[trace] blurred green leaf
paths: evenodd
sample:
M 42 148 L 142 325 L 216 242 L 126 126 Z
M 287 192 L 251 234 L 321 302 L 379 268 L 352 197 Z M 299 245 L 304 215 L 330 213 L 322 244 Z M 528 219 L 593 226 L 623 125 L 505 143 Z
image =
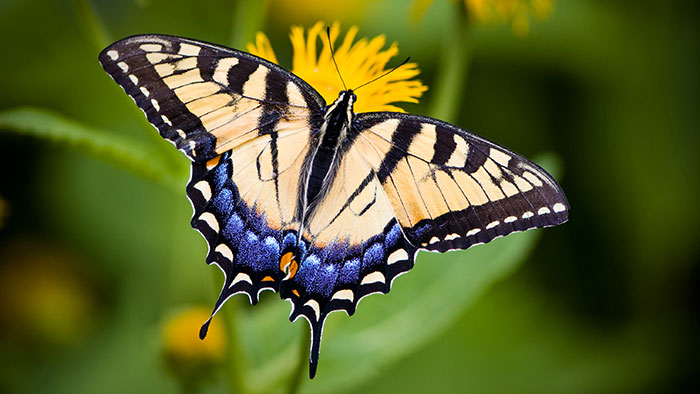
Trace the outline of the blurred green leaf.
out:
M 100 159 L 108 161 L 117 166 L 128 170 L 138 175 L 155 181 L 159 183 L 166 183 L 174 187 L 178 190 L 182 188 L 180 178 L 174 179 L 172 172 L 164 165 L 163 160 L 156 151 L 141 143 L 130 138 L 96 128 L 65 117 L 51 110 L 31 107 L 20 107 L 0 111 L 0 130 L 36 137 L 67 145 L 71 147 Z

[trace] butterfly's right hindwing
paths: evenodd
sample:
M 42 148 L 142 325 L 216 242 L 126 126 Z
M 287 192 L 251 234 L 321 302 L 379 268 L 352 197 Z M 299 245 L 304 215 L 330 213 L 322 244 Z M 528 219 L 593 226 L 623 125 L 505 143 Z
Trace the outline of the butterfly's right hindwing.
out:
M 133 99 L 164 138 L 170 141 L 194 161 L 206 161 L 264 134 L 271 134 L 283 121 L 306 122 L 325 105 L 320 95 L 302 80 L 277 65 L 246 53 L 190 39 L 160 35 L 139 35 L 120 40 L 107 48 L 98 56 L 102 66 Z

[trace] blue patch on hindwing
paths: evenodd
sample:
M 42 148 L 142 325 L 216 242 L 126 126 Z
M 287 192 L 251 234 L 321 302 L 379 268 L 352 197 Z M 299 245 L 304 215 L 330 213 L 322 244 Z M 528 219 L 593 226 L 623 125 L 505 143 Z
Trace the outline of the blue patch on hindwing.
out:
M 368 239 L 363 245 L 350 245 L 342 243 L 334 243 L 322 249 L 312 245 L 309 249 L 308 257 L 303 260 L 296 277 L 297 283 L 302 286 L 308 291 L 329 297 L 335 289 L 351 287 L 358 285 L 364 275 L 376 270 L 384 264 L 389 253 L 404 245 L 404 238 L 398 223 L 393 219 L 386 227 L 384 232 Z

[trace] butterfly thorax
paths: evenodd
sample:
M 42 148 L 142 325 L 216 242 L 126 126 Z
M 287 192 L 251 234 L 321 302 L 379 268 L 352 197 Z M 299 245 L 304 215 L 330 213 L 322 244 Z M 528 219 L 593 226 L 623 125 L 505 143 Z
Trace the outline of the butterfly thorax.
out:
M 299 212 L 302 223 L 312 215 L 317 201 L 321 200 L 327 191 L 330 184 L 335 175 L 342 155 L 341 151 L 351 129 L 354 116 L 353 107 L 356 97 L 352 90 L 340 91 L 339 98 L 326 108 L 321 126 L 315 140 L 315 147 L 309 151 L 309 155 L 307 159 L 306 180 L 301 184 L 300 196 L 304 196 L 300 202 Z

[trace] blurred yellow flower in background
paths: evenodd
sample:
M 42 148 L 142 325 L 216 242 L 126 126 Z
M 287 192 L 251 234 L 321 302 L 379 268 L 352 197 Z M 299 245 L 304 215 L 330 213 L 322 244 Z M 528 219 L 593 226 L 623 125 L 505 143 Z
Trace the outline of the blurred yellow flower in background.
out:
M 553 0 L 458 0 L 463 1 L 468 15 L 472 21 L 483 24 L 504 24 L 509 23 L 513 31 L 516 35 L 526 35 L 530 30 L 530 22 L 531 18 L 544 19 L 550 15 L 553 9 Z M 411 18 L 415 20 L 419 20 L 433 1 L 434 0 L 416 0 L 413 4 L 411 11 Z
M 95 286 L 89 273 L 84 270 L 84 266 L 76 256 L 42 238 L 24 237 L 14 239 L 0 248 L 0 310 L 0 336 L 8 336 L 19 342 L 30 344 L 38 349 L 45 350 L 46 348 L 68 346 L 78 343 L 94 326 L 100 311 Z
M 199 340 L 199 331 L 202 323 L 210 317 L 211 312 L 208 308 L 198 306 L 182 309 L 171 315 L 164 322 L 162 328 L 162 341 L 163 353 L 167 367 L 182 385 L 186 392 L 193 391 L 211 377 L 215 371 L 215 367 L 221 364 L 226 357 L 228 342 L 223 323 L 217 319 L 213 319 L 210 325 L 207 337 L 203 340 Z
M 168 318 L 163 327 L 163 349 L 169 357 L 180 359 L 203 360 L 217 361 L 225 358 L 227 342 L 224 328 L 221 322 L 216 319 L 212 320 L 207 336 L 204 340 L 199 340 L 199 331 L 202 323 L 210 317 L 211 311 L 203 307 L 190 307 L 180 311 Z
M 464 0 L 469 15 L 475 19 L 482 23 L 510 23 L 514 33 L 521 35 L 527 34 L 530 29 L 530 18 L 545 19 L 552 13 L 552 0 Z
M 333 102 L 344 87 L 332 61 L 330 47 L 326 34 L 325 23 L 317 22 L 305 33 L 301 26 L 292 26 L 290 36 L 294 52 L 292 72 L 306 81 L 320 93 L 328 103 Z M 386 43 L 386 37 L 381 35 L 368 40 L 364 37 L 354 43 L 358 30 L 358 26 L 352 26 L 347 32 L 340 46 L 334 46 L 336 62 L 348 88 L 355 88 L 385 73 L 391 69 L 387 64 L 391 58 L 398 54 L 398 45 L 394 42 L 387 49 L 383 49 Z M 388 75 L 364 87 L 357 93 L 358 99 L 355 104 L 355 112 L 388 111 L 406 112 L 391 103 L 404 102 L 418 103 L 418 99 L 428 88 L 417 80 L 410 80 L 420 73 L 416 63 L 407 63 Z M 267 36 L 259 31 L 254 44 L 249 42 L 247 50 L 251 53 L 277 63 L 277 59 Z M 340 23 L 334 22 L 330 29 L 331 42 L 335 43 L 340 34 Z M 316 48 L 319 38 L 322 44 L 320 54 Z

